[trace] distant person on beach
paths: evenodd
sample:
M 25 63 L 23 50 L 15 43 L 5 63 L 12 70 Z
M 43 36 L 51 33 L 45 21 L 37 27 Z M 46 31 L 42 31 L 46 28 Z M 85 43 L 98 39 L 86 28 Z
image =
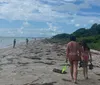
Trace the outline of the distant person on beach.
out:
M 36 41 L 36 38 L 35 39 Z
M 88 79 L 88 70 L 87 65 L 88 67 L 88 63 L 89 59 L 91 64 L 92 61 L 92 57 L 91 54 L 90 49 L 84 40 L 82 43 L 82 54 L 81 58 L 83 62 L 83 74 L 85 79 Z
M 67 51 L 66 49 L 67 55 L 66 60 L 69 60 L 70 64 L 70 70 L 72 81 L 72 82 L 77 83 L 77 77 L 78 71 L 77 70 L 78 66 L 78 62 L 81 58 L 81 53 L 79 43 L 76 42 L 76 37 L 75 36 L 71 36 L 70 39 L 70 41 L 67 45 Z
M 14 39 L 13 44 L 13 48 L 15 48 L 16 43 L 16 39 Z
M 26 42 L 26 44 L 27 46 L 29 41 L 27 37 Z

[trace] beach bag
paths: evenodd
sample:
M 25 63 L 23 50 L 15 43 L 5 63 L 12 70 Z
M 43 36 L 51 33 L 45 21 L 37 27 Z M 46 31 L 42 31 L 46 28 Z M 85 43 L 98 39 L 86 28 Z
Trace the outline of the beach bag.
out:
M 92 70 L 93 68 L 93 64 L 91 62 L 89 65 L 89 69 Z

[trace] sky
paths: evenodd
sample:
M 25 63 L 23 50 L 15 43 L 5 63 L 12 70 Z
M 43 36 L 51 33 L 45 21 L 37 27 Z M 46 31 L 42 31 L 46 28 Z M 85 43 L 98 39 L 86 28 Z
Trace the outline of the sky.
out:
M 64 33 L 69 33 L 69 34 L 80 28 L 89 28 L 93 25 L 91 24 L 98 23 L 99 25 L 100 21 L 100 0 L 0 0 L 0 36 L 4 36 L 29 37 L 48 37 L 53 36 L 57 34 Z

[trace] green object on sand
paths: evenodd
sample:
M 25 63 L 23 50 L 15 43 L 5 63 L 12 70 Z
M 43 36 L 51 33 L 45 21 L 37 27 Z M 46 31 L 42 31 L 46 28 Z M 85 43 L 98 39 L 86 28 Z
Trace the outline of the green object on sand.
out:
M 62 73 L 66 71 L 67 70 L 67 66 L 65 66 L 67 65 L 63 66 L 62 71 Z

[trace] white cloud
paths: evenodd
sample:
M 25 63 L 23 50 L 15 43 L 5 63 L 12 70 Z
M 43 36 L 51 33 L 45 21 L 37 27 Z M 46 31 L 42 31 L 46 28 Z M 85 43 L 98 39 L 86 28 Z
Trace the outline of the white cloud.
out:
M 23 33 L 22 29 L 23 28 L 17 30 L 17 33 L 18 31 L 21 35 Z
M 75 0 L 63 0 L 66 1 L 77 1 Z
M 15 36 L 16 30 L 15 30 L 11 29 L 13 30 L 10 29 L 0 28 L 0 36 Z
M 71 20 L 72 23 L 76 21 L 75 20 Z
M 98 19 L 99 21 L 98 17 L 94 16 L 83 16 L 77 15 L 79 16 L 74 17 L 75 22 L 73 23 L 77 24 L 78 23 L 82 25 L 85 24 L 89 25 L 87 24 L 92 24 L 94 21 L 94 23 L 98 23 L 99 22 Z
M 86 27 L 88 25 L 85 24 L 82 26 Z
M 52 36 L 52 34 L 57 34 L 62 32 L 60 30 L 56 30 L 56 31 L 52 29 L 49 29 L 49 26 L 48 28 L 44 28 L 38 29 L 40 28 L 30 29 L 31 28 L 27 29 L 23 29 L 22 27 L 20 28 L 15 28 L 17 29 L 9 28 L 11 29 L 1 28 L 0 31 L 0 36 L 40 36 L 38 35 L 47 36 Z M 52 27 L 53 27 L 53 26 L 52 25 Z
M 20 30 L 23 30 L 24 28 L 25 27 L 21 27 Z
M 86 2 L 85 2 L 83 3 L 82 3 L 78 5 L 77 5 L 73 3 L 65 3 L 59 6 L 54 7 L 54 10 L 59 11 L 66 11 L 64 12 L 68 11 L 72 12 L 76 12 L 83 8 L 91 8 L 90 4 Z
M 9 31 L 8 31 L 9 34 L 13 32 Z
M 24 21 L 26 22 L 23 22 L 23 26 L 26 27 L 30 26 L 29 22 L 28 21 Z
M 37 21 L 45 21 L 60 22 L 67 22 L 68 20 L 68 23 L 71 17 L 75 18 L 77 22 L 79 23 L 78 21 L 79 17 L 80 19 L 79 22 L 81 19 L 81 17 L 84 17 L 82 16 L 78 16 L 76 13 L 82 8 L 88 8 L 90 7 L 89 0 L 88 1 L 86 0 L 85 1 L 84 3 L 77 5 L 76 5 L 72 3 L 68 3 L 66 2 L 65 4 L 65 1 L 76 1 L 74 0 L 42 0 L 42 1 L 46 1 L 50 3 L 55 3 L 55 4 L 64 2 L 64 4 L 57 6 L 58 5 L 53 6 L 49 4 L 42 3 L 41 4 L 41 0 L 0 0 L 0 2 L 8 2 L 8 4 L 3 4 L 5 5 L 0 6 L 0 18 L 6 19 L 9 20 L 25 20 L 26 22 L 24 22 L 24 26 L 29 26 L 29 23 L 26 21 L 30 20 Z M 63 13 L 58 11 L 62 11 L 66 12 L 67 10 L 67 13 Z M 75 22 L 71 19 L 72 20 L 71 23 L 73 23 Z M 82 22 L 86 20 L 84 19 L 83 19 Z M 78 19 L 76 19 L 77 16 Z M 91 18 L 92 20 L 92 17 Z
M 8 30 L 8 32 L 7 32 L 9 36 L 15 36 L 15 33 L 14 35 L 13 31 Z
M 66 4 L 54 7 L 54 10 L 59 11 L 67 11 L 76 12 L 78 10 L 78 6 L 72 3 L 66 3 Z
M 67 2 L 65 3 L 64 1 L 76 1 L 74 0 L 41 0 L 43 1 L 45 1 L 55 3 L 55 4 L 64 2 L 65 4 L 58 6 L 53 6 L 49 4 L 45 4 L 40 2 L 42 1 L 40 0 L 2 0 L 2 2 L 4 1 L 9 3 L 7 4 L 3 4 L 5 5 L 0 6 L 0 18 L 6 19 L 9 20 L 24 20 L 28 21 L 26 20 L 42 21 L 56 21 L 58 19 L 62 19 L 70 17 L 75 17 L 78 10 L 82 9 L 80 8 L 85 8 L 87 7 L 88 9 L 89 5 L 89 4 L 86 3 L 88 2 L 85 2 L 79 5 L 76 5 L 72 3 L 67 3 Z M 69 11 L 74 13 L 71 14 L 58 12 L 60 11 Z
M 17 28 L 17 32 L 21 34 L 25 33 L 24 32 L 24 30 L 28 29 L 30 25 L 28 21 L 24 21 L 26 22 L 23 22 L 22 26 L 19 28 Z
M 85 0 L 85 2 L 87 2 L 88 4 L 97 5 L 95 6 L 100 6 L 100 0 Z
M 35 20 L 44 21 L 48 21 L 53 20 L 60 17 L 63 17 L 62 13 L 58 13 L 58 12 L 52 10 L 52 6 L 51 6 L 44 4 L 43 4 L 37 0 L 9 0 L 8 3 L 9 4 L 5 4 L 1 6 L 0 7 L 0 18 L 6 19 L 9 20 L 9 19 L 12 20 Z M 1 0 L 3 1 L 5 0 Z
M 16 20 L 24 20 L 22 26 L 15 31 L 16 30 L 11 30 L 7 31 L 10 35 L 11 31 L 13 32 L 12 34 L 16 33 L 16 31 L 20 34 L 28 34 L 28 35 L 33 33 L 35 34 L 39 34 L 39 33 L 43 35 L 47 33 L 51 34 L 52 36 L 52 33 L 60 33 L 61 31 L 58 26 L 57 26 L 53 24 L 59 22 L 71 25 L 75 25 L 77 27 L 82 26 L 86 27 L 88 25 L 86 24 L 91 24 L 95 22 L 100 22 L 99 18 L 96 16 L 91 16 L 94 15 L 100 15 L 99 13 L 91 12 L 93 13 L 85 12 L 81 12 L 83 14 L 88 15 L 92 15 L 90 16 L 85 16 L 77 15 L 78 11 L 80 13 L 80 9 L 85 8 L 85 9 L 90 8 L 91 8 L 90 4 L 97 4 L 99 5 L 100 0 L 85 0 L 84 3 L 77 5 L 73 3 L 76 0 L 0 0 L 0 3 L 2 3 L 0 6 L 0 19 L 5 19 L 9 21 Z M 32 30 L 28 27 L 31 27 L 31 24 L 28 22 L 29 20 L 34 21 L 44 22 L 45 21 L 47 22 L 48 28 L 42 28 L 38 30 L 37 28 L 33 28 Z M 43 1 L 46 2 L 48 3 L 43 3 Z M 51 3 L 55 5 L 48 4 Z M 49 23 L 49 21 L 51 22 L 53 23 Z M 5 3 L 2 2 L 7 2 Z
M 79 24 L 75 24 L 76 27 L 79 27 L 81 25 Z
M 49 30 L 54 31 L 54 32 L 57 31 L 57 27 L 52 25 L 52 23 L 48 23 L 47 21 L 47 25 L 49 26 Z
M 89 23 L 94 23 L 94 20 L 90 20 Z

